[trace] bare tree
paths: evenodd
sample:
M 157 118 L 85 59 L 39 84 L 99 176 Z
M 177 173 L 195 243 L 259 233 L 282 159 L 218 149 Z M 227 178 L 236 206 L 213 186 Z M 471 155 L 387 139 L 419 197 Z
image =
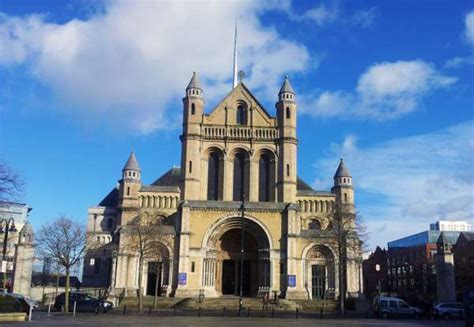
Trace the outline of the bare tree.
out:
M 24 186 L 24 182 L 18 173 L 17 173 L 2 160 L 0 158 L 0 201 L 10 201 L 14 200 L 22 193 Z
M 136 217 L 125 226 L 123 228 L 121 234 L 126 238 L 124 250 L 128 252 L 131 255 L 137 255 L 139 264 L 138 271 L 138 289 L 137 291 L 139 311 L 142 312 L 143 308 L 143 289 L 142 287 L 144 263 L 146 258 L 150 258 L 163 257 L 163 245 L 162 216 L 152 216 L 147 214 L 143 214 Z M 156 301 L 158 285 L 155 285 L 154 301 L 154 305 L 156 308 Z
M 330 218 L 333 223 L 334 238 L 333 243 L 337 249 L 338 263 L 339 299 L 340 312 L 341 316 L 345 316 L 345 304 L 347 288 L 347 266 L 349 259 L 356 260 L 361 257 L 365 245 L 368 238 L 368 235 L 366 227 L 363 223 L 362 219 L 357 213 L 352 204 L 342 204 L 340 203 L 335 205 L 333 212 L 330 213 Z
M 62 216 L 53 221 L 42 225 L 36 237 L 37 245 L 37 251 L 42 258 L 49 258 L 59 266 L 64 268 L 66 274 L 65 297 L 65 311 L 68 312 L 69 308 L 70 276 L 71 267 L 79 263 L 85 252 L 85 230 L 84 226 L 66 216 Z

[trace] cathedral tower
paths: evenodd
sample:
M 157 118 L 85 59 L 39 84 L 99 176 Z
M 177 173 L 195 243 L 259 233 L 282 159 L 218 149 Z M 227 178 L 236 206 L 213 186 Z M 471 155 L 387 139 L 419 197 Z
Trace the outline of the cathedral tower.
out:
M 200 196 L 201 171 L 200 142 L 201 126 L 203 113 L 204 101 L 202 94 L 203 92 L 196 72 L 195 71 L 186 89 L 186 95 L 183 99 L 183 133 L 180 138 L 182 143 L 181 167 L 182 185 L 183 191 L 181 195 L 183 200 L 198 200 Z
M 347 205 L 353 207 L 354 203 L 354 191 L 352 185 L 352 178 L 349 171 L 342 158 L 341 157 L 339 165 L 335 174 L 333 178 L 334 180 L 334 185 L 331 191 L 336 194 L 336 204 Z
M 141 187 L 141 171 L 137 160 L 133 151 L 132 151 L 122 171 L 122 178 L 119 182 L 119 206 L 122 212 L 120 224 L 124 224 L 128 222 L 130 217 L 127 217 L 133 215 L 132 211 L 128 210 L 131 208 L 139 208 L 138 193 Z
M 279 100 L 276 104 L 277 114 L 277 120 L 280 136 L 279 144 L 280 148 L 280 157 L 278 171 L 278 182 L 277 186 L 278 192 L 278 202 L 294 202 L 296 195 L 297 169 L 297 148 L 296 125 L 296 102 L 295 93 L 291 85 L 287 76 L 286 76 L 279 93 Z

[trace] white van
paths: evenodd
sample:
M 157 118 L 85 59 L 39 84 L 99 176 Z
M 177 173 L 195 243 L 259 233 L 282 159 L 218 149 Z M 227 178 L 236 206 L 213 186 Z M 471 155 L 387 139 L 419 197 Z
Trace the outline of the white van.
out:
M 413 307 L 403 300 L 395 297 L 375 297 L 373 304 L 373 310 L 379 318 L 401 317 L 405 317 L 409 316 L 412 317 L 417 318 L 421 315 L 423 311 L 419 308 Z

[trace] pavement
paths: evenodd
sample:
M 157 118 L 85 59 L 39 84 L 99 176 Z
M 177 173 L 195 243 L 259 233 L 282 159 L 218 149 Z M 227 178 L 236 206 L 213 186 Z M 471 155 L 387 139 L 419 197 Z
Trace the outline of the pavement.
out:
M 264 318 L 242 317 L 223 317 L 169 316 L 162 316 L 132 315 L 128 316 L 104 314 L 105 315 L 80 314 L 75 317 L 63 315 L 56 315 L 48 318 L 46 314 L 37 314 L 31 322 L 13 323 L 0 324 L 0 327 L 12 326 L 40 326 L 44 327 L 55 326 L 121 327 L 130 326 L 136 327 L 149 326 L 190 327 L 206 326 L 207 327 L 259 326 L 270 327 L 276 326 L 293 327 L 319 326 L 323 327 L 338 326 L 348 326 L 387 327 L 385 326 L 404 327 L 432 326 L 441 327 L 460 327 L 464 326 L 464 321 L 456 320 L 449 321 L 422 319 L 418 320 L 410 319 L 392 319 L 388 320 L 357 318 L 338 319 L 334 318 L 326 319 L 312 318 L 314 319 L 300 318 Z

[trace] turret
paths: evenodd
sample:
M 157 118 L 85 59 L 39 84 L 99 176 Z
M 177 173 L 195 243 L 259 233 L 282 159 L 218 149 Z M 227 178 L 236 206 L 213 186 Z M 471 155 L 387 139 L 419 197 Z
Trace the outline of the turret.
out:
M 289 81 L 288 76 L 286 76 L 278 95 L 279 100 L 276 104 L 277 116 L 277 120 L 280 136 L 280 156 L 278 172 L 278 201 L 283 202 L 294 202 L 296 195 L 297 167 L 297 149 L 296 126 L 296 95 Z
M 204 106 L 203 91 L 199 81 L 198 74 L 194 71 L 192 77 L 186 89 L 186 95 L 183 99 L 183 134 L 195 134 L 200 132 L 199 124 L 202 122 L 203 106 Z
M 204 105 L 203 92 L 196 72 L 193 72 L 193 75 L 186 89 L 186 95 L 183 99 L 183 132 L 181 136 L 182 148 L 181 164 L 182 190 L 182 199 L 195 200 L 199 199 L 200 181 L 201 174 L 200 153 L 200 142 L 199 138 L 201 131 L 201 126 L 203 115 L 203 109 Z
M 137 160 L 133 151 L 132 151 L 127 161 L 122 170 L 122 178 L 119 182 L 119 186 L 120 200 L 119 206 L 122 208 L 138 208 L 138 193 L 141 187 L 141 171 Z
M 343 204 L 347 204 L 354 205 L 354 193 L 352 185 L 352 178 L 349 171 L 342 158 L 341 157 L 339 165 L 333 178 L 334 180 L 334 185 L 331 191 L 336 194 L 337 202 Z

